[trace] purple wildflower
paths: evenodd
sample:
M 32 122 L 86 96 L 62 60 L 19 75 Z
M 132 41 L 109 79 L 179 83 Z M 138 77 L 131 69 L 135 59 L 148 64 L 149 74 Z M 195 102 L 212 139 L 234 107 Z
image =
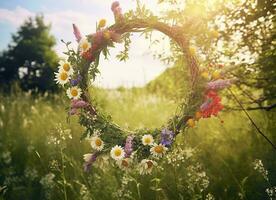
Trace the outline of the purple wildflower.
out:
M 91 168 L 92 164 L 96 161 L 97 157 L 97 154 L 95 153 L 91 155 L 88 161 L 84 163 L 83 168 L 84 166 L 84 171 L 86 172 L 90 172 L 89 171 Z
M 207 89 L 212 90 L 218 90 L 226 88 L 230 86 L 232 82 L 232 80 L 228 79 L 224 80 L 220 79 L 213 81 L 207 83 Z
M 75 36 L 77 42 L 79 42 L 80 41 L 82 37 L 80 32 L 78 28 L 74 23 L 73 25 L 73 32 Z
M 166 146 L 170 146 L 172 144 L 175 134 L 171 131 L 165 128 L 165 130 L 164 128 L 161 132 L 161 144 L 165 145 Z
M 81 75 L 77 75 L 79 76 L 75 79 L 71 79 L 70 82 L 72 86 L 75 86 L 79 84 L 82 79 Z
M 133 137 L 134 136 L 127 136 L 125 144 L 124 150 L 126 154 L 125 157 L 130 157 L 131 154 L 133 150 L 132 146 L 133 144 L 132 145 Z

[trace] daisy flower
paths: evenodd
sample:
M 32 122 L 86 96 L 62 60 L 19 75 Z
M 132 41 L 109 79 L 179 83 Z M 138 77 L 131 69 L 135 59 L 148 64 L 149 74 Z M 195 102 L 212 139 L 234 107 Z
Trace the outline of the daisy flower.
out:
M 79 43 L 79 48 L 82 54 L 83 53 L 87 51 L 91 48 L 91 45 L 89 41 L 88 41 L 85 37 L 81 39 Z
M 129 158 L 125 158 L 117 161 L 117 165 L 118 165 L 120 169 L 125 170 L 126 170 L 130 169 L 131 159 Z
M 80 88 L 76 86 L 73 87 L 69 88 L 68 88 L 66 92 L 68 97 L 71 99 L 79 99 L 81 94 L 82 94 L 82 92 Z
M 100 137 L 96 136 L 93 136 L 91 139 L 91 144 L 92 148 L 98 151 L 101 151 L 102 150 L 104 146 L 104 142 L 102 141 Z
M 140 163 L 138 167 L 139 171 L 140 174 L 143 175 L 147 174 L 151 174 L 153 167 L 157 165 L 157 163 L 155 161 L 147 159 L 143 159 Z
M 146 146 L 147 145 L 153 145 L 154 140 L 152 136 L 153 135 L 148 134 L 146 136 L 145 134 L 142 138 L 142 144 Z
M 62 59 L 59 63 L 59 71 L 64 71 L 68 73 L 68 75 L 72 75 L 73 73 L 73 69 L 70 63 L 66 61 L 62 61 Z
M 55 73 L 55 79 L 56 83 L 63 85 L 67 83 L 68 83 L 69 79 L 69 74 L 65 71 L 60 71 L 57 73 Z
M 150 150 L 151 154 L 156 157 L 162 157 L 165 153 L 167 151 L 167 147 L 166 147 L 162 144 L 154 144 L 152 148 Z
M 120 160 L 124 158 L 125 154 L 125 153 L 122 147 L 117 145 L 113 147 L 110 152 L 111 157 L 116 160 Z

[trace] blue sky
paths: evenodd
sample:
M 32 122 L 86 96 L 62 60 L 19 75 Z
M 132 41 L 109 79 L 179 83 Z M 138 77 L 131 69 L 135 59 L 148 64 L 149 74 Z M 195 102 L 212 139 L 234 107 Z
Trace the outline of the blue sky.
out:
M 95 25 L 96 21 L 102 18 L 107 19 L 109 25 L 110 24 L 114 23 L 112 14 L 110 7 L 112 0 L 0 0 L 0 50 L 5 49 L 11 40 L 11 33 L 14 33 L 27 17 L 32 16 L 38 13 L 43 13 L 47 23 L 51 23 L 52 27 L 52 34 L 57 38 L 57 44 L 55 49 L 61 57 L 64 47 L 60 41 L 60 39 L 64 39 L 66 41 L 75 41 L 72 32 L 72 23 L 76 23 L 83 34 L 88 34 L 95 31 Z M 96 85 L 97 84 L 104 87 L 117 87 L 122 85 L 130 87 L 133 86 L 142 86 L 156 77 L 166 69 L 166 66 L 159 61 L 153 59 L 152 50 L 149 50 L 149 41 L 145 41 L 144 38 L 135 35 L 132 39 L 133 42 L 130 49 L 130 58 L 125 64 L 114 59 L 117 52 L 122 49 L 121 45 L 117 45 L 116 48 L 111 50 L 111 56 L 109 61 L 101 60 L 100 70 L 102 74 L 98 77 Z M 135 0 L 121 0 L 120 3 L 123 10 L 135 9 Z M 155 0 L 143 0 L 149 8 L 157 14 L 159 11 Z M 164 43 L 159 45 L 167 49 L 168 44 L 166 40 Z M 156 33 L 156 37 L 160 37 L 160 35 Z

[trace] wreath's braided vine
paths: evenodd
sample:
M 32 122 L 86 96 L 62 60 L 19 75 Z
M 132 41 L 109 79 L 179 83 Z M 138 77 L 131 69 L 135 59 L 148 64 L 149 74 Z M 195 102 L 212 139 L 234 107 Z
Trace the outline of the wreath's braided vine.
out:
M 196 57 L 190 47 L 188 34 L 185 33 L 185 28 L 177 26 L 171 26 L 164 23 L 153 20 L 134 18 L 128 20 L 124 18 L 120 11 L 113 7 L 116 3 L 117 8 L 120 8 L 118 2 L 114 2 L 112 8 L 116 20 L 115 24 L 107 28 L 103 29 L 105 21 L 99 22 L 102 29 L 98 29 L 96 33 L 83 38 L 93 44 L 88 50 L 83 52 L 78 51 L 77 53 L 68 49 L 68 62 L 74 68 L 75 74 L 71 75 L 72 77 L 80 76 L 82 79 L 72 86 L 78 86 L 82 92 L 79 100 L 72 100 L 71 109 L 77 109 L 73 106 L 79 105 L 76 107 L 82 111 L 79 113 L 80 119 L 80 124 L 87 128 L 85 135 L 93 135 L 96 130 L 102 133 L 93 136 L 91 144 L 95 151 L 91 154 L 85 154 L 85 167 L 87 170 L 100 154 L 111 150 L 111 156 L 118 161 L 121 168 L 127 168 L 130 157 L 134 160 L 141 162 L 142 168 L 142 173 L 150 173 L 155 161 L 147 159 L 153 154 L 153 156 L 162 156 L 167 148 L 171 146 L 177 134 L 187 127 L 193 127 L 196 120 L 202 117 L 209 117 L 218 113 L 222 108 L 219 98 L 214 90 L 222 89 L 230 85 L 230 80 L 223 80 L 216 77 L 219 80 L 209 79 L 210 83 L 207 83 L 208 78 L 203 78 L 199 74 L 199 65 Z M 101 52 L 107 49 L 108 46 L 113 46 L 113 42 L 119 41 L 111 38 L 109 34 L 115 34 L 124 37 L 125 34 L 144 31 L 145 29 L 156 30 L 163 33 L 173 40 L 180 47 L 187 64 L 189 71 L 189 86 L 190 90 L 181 105 L 180 112 L 175 115 L 162 129 L 129 131 L 122 128 L 113 122 L 106 116 L 96 109 L 96 106 L 92 104 L 91 98 L 89 92 L 89 79 L 88 75 L 90 70 L 94 70 L 94 79 L 96 75 L 99 59 Z M 76 26 L 74 26 L 74 32 L 78 41 L 83 45 L 81 36 Z M 57 80 L 64 73 L 63 66 L 60 66 L 59 74 L 57 72 Z M 161 141 L 156 144 L 150 149 L 149 149 L 152 144 L 150 140 Z M 122 146 L 126 150 L 122 156 L 119 151 L 123 151 Z M 100 37 L 101 42 L 98 44 L 96 39 Z M 146 137 L 141 142 L 142 134 Z M 73 94 L 69 94 L 69 97 L 75 98 Z M 133 152 L 136 152 L 136 157 L 133 156 Z M 148 145 L 145 139 L 149 139 Z M 66 84 L 61 79 L 61 83 Z M 69 88 L 69 93 L 73 90 Z M 104 38 L 105 33 L 108 37 Z M 114 145 L 119 145 L 120 147 Z

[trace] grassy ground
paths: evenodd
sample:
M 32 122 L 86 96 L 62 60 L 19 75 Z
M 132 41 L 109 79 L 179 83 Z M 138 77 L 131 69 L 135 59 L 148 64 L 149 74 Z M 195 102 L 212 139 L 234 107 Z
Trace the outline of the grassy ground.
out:
M 82 169 L 82 154 L 89 152 L 89 145 L 87 141 L 79 141 L 83 128 L 79 126 L 77 117 L 70 118 L 70 123 L 66 123 L 67 115 L 64 108 L 69 104 L 61 96 L 44 96 L 34 98 L 27 94 L 18 93 L 8 97 L 0 96 L 0 111 L 0 199 L 14 200 L 19 199 L 122 199 L 261 199 L 270 199 L 265 190 L 276 186 L 276 165 L 275 152 L 256 132 L 242 112 L 231 112 L 222 114 L 223 123 L 217 118 L 201 120 L 196 127 L 178 135 L 174 149 L 160 164 L 159 168 L 150 176 L 140 176 L 135 171 L 125 173 L 103 159 L 99 160 L 90 173 L 84 173 Z M 111 114 L 115 122 L 127 128 L 134 129 L 144 127 L 159 127 L 172 115 L 176 107 L 175 103 L 164 98 L 152 94 L 148 94 L 142 90 L 95 90 L 91 91 L 97 96 L 99 106 L 106 112 Z M 276 139 L 275 113 L 257 111 L 250 113 L 262 129 L 275 143 Z M 253 162 L 257 159 L 261 159 L 264 167 Z

